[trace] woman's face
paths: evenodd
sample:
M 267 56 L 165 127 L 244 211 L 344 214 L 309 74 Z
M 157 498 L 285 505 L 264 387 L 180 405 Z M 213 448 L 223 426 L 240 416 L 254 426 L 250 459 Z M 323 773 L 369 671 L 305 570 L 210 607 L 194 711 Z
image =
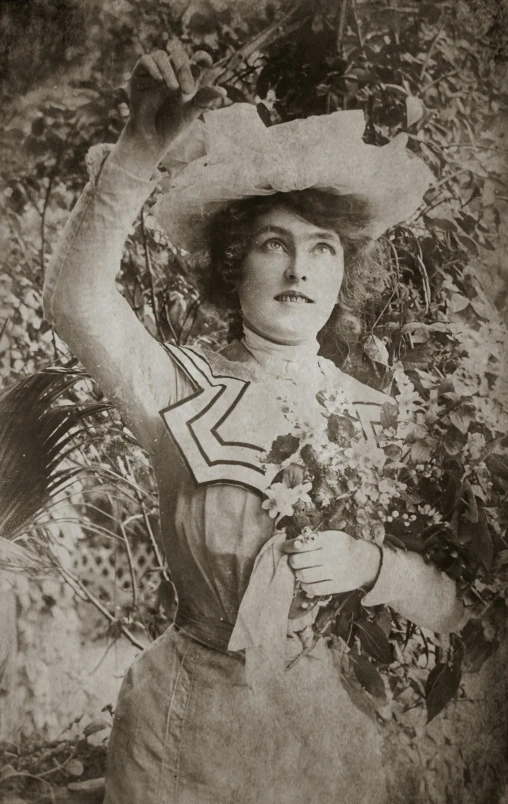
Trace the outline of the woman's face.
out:
M 344 270 L 343 251 L 339 236 L 334 231 L 321 228 L 305 221 L 281 204 L 257 219 L 248 253 L 243 263 L 237 289 L 243 313 L 247 321 L 261 334 L 278 343 L 297 344 L 317 335 L 328 319 L 337 301 Z

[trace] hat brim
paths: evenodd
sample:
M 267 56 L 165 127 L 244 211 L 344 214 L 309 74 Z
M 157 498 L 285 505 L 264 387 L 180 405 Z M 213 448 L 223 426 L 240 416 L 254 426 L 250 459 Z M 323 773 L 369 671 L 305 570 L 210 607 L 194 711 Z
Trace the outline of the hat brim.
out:
M 182 143 L 177 143 L 164 162 L 170 174 L 161 182 L 165 190 L 155 204 L 154 213 L 159 225 L 175 245 L 191 252 L 207 248 L 207 235 L 212 218 L 231 203 L 242 199 L 308 189 L 318 189 L 336 194 L 359 196 L 367 202 L 370 215 L 362 233 L 375 239 L 388 229 L 413 215 L 433 179 L 432 173 L 423 161 L 406 150 L 407 136 L 402 134 L 384 146 L 377 147 L 363 143 L 364 120 L 362 111 L 337 112 L 330 115 L 297 120 L 266 128 L 253 105 L 235 104 L 227 108 L 207 113 L 202 121 L 197 121 Z

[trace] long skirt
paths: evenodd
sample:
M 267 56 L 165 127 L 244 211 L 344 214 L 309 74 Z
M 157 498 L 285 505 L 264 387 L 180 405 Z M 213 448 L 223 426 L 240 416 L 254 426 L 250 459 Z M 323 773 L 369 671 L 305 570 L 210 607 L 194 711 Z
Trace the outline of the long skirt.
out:
M 105 804 L 384 804 L 387 800 L 376 725 L 352 704 L 340 681 L 331 650 L 321 644 L 286 671 L 282 681 L 256 693 L 245 683 L 245 665 L 236 655 L 223 653 L 200 644 L 172 626 L 135 661 L 125 678 L 118 701 L 109 752 Z

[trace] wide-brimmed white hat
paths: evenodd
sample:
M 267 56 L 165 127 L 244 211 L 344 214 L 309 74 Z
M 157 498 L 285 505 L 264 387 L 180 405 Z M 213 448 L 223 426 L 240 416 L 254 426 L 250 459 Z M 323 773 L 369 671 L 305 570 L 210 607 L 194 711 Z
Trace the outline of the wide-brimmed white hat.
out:
M 368 203 L 370 217 L 363 233 L 376 239 L 392 226 L 410 217 L 418 207 L 433 178 L 426 164 L 406 150 L 407 136 L 401 133 L 387 144 L 379 147 L 365 144 L 361 138 L 366 127 L 362 110 L 342 111 L 266 127 L 252 104 L 234 104 L 228 107 L 206 113 L 203 120 L 196 120 L 169 152 L 163 162 L 170 174 L 161 181 L 164 191 L 155 204 L 154 213 L 159 224 L 168 234 L 174 244 L 189 251 L 205 248 L 210 217 L 235 200 L 313 188 L 338 194 L 362 196 Z

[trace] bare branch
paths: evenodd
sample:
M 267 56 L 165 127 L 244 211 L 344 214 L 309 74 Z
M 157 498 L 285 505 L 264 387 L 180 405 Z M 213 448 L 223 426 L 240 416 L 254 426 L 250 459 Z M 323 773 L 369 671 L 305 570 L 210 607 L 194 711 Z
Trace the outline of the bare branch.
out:
M 128 537 L 124 525 L 122 521 L 119 521 L 119 525 L 122 535 L 124 541 L 127 558 L 132 589 L 132 605 L 133 609 L 136 609 L 138 601 L 138 590 L 136 577 L 134 569 L 134 564 L 132 552 Z
M 349 5 L 349 0 L 339 0 L 339 5 L 337 10 L 336 25 L 336 51 L 338 55 L 342 55 L 343 49 L 343 41 L 345 32 L 347 16 Z
M 66 570 L 59 564 L 55 562 L 57 571 L 73 590 L 85 597 L 111 624 L 117 624 L 118 620 L 112 615 L 99 599 L 95 597 L 79 579 L 71 573 Z M 124 624 L 120 622 L 119 627 L 121 632 L 128 640 L 132 645 L 140 650 L 144 650 L 145 646 L 139 642 Z
M 312 12 L 308 2 L 303 2 L 292 8 L 281 18 L 270 25 L 242 46 L 231 56 L 220 61 L 208 72 L 207 83 L 212 83 L 216 81 L 221 84 L 226 83 L 234 77 L 236 69 L 257 50 L 280 39 L 288 34 L 290 27 L 289 23 L 293 22 L 301 13 L 303 22 Z
M 150 290 L 152 306 L 158 336 L 163 341 L 163 334 L 161 328 L 157 307 L 153 271 L 149 247 L 148 246 L 145 222 L 143 208 L 140 216 L 141 228 L 146 267 L 150 282 Z

